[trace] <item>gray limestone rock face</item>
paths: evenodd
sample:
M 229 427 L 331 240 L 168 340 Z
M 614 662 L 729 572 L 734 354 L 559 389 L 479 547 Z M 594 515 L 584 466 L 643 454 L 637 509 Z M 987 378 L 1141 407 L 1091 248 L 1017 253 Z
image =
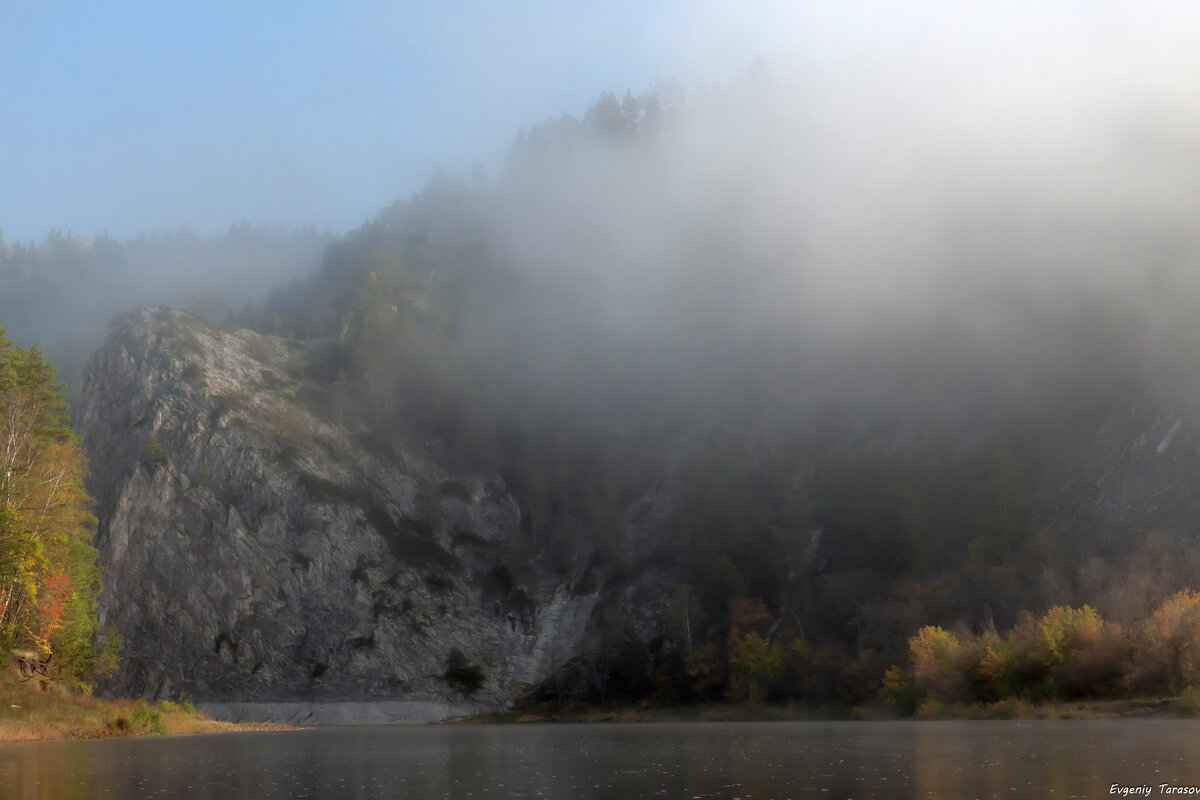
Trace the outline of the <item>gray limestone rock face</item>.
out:
M 466 699 L 444 679 L 449 653 L 456 649 L 486 673 L 486 683 L 470 700 L 494 708 L 542 680 L 581 652 L 597 596 L 572 594 L 557 578 L 531 567 L 519 586 L 532 605 L 505 609 L 488 582 L 520 520 L 518 506 L 496 478 L 450 473 L 417 449 L 343 426 L 333 392 L 308 377 L 314 346 L 222 327 L 189 313 L 158 307 L 138 310 L 117 320 L 108 342 L 94 354 L 85 371 L 79 414 L 99 518 L 97 541 L 106 580 L 100 613 L 124 639 L 122 667 L 103 689 L 118 694 L 231 702 L 326 702 L 389 699 L 446 704 Z

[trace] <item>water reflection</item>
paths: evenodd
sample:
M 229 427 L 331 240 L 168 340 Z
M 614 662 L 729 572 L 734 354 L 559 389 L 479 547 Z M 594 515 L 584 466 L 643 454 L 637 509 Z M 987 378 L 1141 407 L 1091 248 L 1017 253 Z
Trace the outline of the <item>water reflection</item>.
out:
M 585 798 L 627 800 L 643 797 L 690 798 L 844 798 L 1107 797 L 1111 786 L 1158 785 L 1200 786 L 1200 723 L 1180 721 L 1071 722 L 771 723 L 766 724 L 334 727 L 311 730 L 178 738 L 0 745 L 0 798 L 123 798 L 163 796 L 205 798 Z

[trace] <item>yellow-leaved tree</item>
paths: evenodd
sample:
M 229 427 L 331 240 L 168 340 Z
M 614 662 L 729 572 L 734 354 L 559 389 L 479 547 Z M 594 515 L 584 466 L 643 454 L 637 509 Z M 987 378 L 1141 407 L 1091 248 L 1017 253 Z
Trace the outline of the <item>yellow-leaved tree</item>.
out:
M 97 598 L 103 586 L 92 538 L 95 521 L 85 489 L 86 461 L 77 438 L 69 427 L 63 385 L 55 381 L 55 370 L 36 346 L 27 349 L 13 343 L 0 326 L 0 654 L 16 647 L 32 650 L 49 659 L 51 673 L 76 686 L 85 687 L 88 676 L 113 670 L 118 643 L 115 636 L 102 636 L 96 614 Z

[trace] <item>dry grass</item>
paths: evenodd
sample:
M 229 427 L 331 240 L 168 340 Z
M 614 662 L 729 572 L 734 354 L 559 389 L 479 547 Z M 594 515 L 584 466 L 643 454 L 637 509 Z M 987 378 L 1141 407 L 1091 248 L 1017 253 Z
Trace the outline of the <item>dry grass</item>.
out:
M 174 703 L 149 704 L 142 700 L 104 700 L 72 692 L 53 686 L 46 692 L 39 691 L 33 683 L 18 683 L 6 674 L 0 680 L 0 742 L 34 741 L 60 739 L 79 739 L 145 735 L 178 735 L 226 731 L 285 729 L 289 726 L 262 724 L 238 724 L 215 721 L 200 713 Z

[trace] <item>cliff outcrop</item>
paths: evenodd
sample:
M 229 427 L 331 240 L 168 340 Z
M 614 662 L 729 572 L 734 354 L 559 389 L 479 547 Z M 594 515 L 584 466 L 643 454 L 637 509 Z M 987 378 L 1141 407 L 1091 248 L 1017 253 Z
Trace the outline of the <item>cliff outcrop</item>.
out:
M 342 423 L 337 390 L 308 377 L 325 362 L 321 347 L 222 327 L 185 312 L 158 307 L 138 310 L 115 320 L 113 334 L 86 367 L 79 414 L 99 513 L 98 540 L 106 584 L 101 606 L 103 621 L 124 636 L 124 663 L 107 690 L 162 699 L 184 692 L 201 701 L 342 701 L 369 698 L 461 702 L 471 680 L 446 680 L 449 660 L 484 682 L 471 699 L 493 706 L 543 680 L 580 651 L 596 596 L 574 594 L 559 580 L 534 568 L 517 576 L 502 564 L 520 513 L 499 479 L 448 472 L 412 443 L 379 439 Z
M 841 433 L 814 416 L 788 450 L 785 437 L 739 433 L 726 444 L 692 430 L 666 445 L 680 456 L 631 481 L 612 517 L 592 516 L 620 532 L 605 562 L 594 542 L 557 558 L 535 551 L 538 502 L 518 501 L 497 476 L 449 468 L 442 447 L 398 423 L 386 438 L 357 421 L 348 381 L 337 379 L 337 345 L 325 340 L 299 342 L 216 325 L 186 312 L 151 307 L 123 316 L 86 369 L 79 415 L 99 518 L 97 545 L 105 572 L 102 621 L 124 637 L 123 665 L 104 689 L 123 694 L 224 703 L 239 718 L 246 703 L 271 704 L 284 719 L 305 718 L 314 703 L 389 703 L 393 717 L 473 704 L 495 707 L 520 694 L 549 699 L 643 697 L 664 686 L 686 698 L 722 696 L 730 649 L 746 631 L 788 637 L 813 658 L 787 692 L 822 698 L 849 675 L 869 674 L 861 696 L 874 692 L 894 650 L 924 624 L 1011 625 L 1021 611 L 1087 602 L 1118 622 L 1135 618 L 1197 575 L 1195 476 L 1200 475 L 1194 379 L 1186 368 L 1137 362 L 1127 378 L 1030 407 L 997 401 L 992 413 L 952 414 L 964 424 L 941 432 L 941 449 L 923 449 L 920 423 Z M 1007 431 L 1021 460 L 989 442 Z M 563 515 L 565 535 L 580 534 L 586 522 Z M 938 590 L 917 595 L 918 580 Z M 555 495 L 543 494 L 543 518 Z

